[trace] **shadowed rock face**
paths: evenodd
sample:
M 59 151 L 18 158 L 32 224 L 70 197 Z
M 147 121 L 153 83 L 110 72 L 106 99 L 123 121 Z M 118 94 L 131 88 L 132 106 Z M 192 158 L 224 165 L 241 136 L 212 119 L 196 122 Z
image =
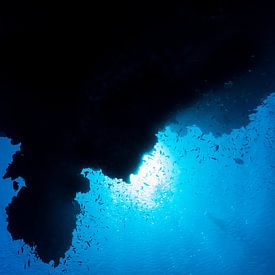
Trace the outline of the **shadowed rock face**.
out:
M 127 175 L 136 170 L 143 153 L 151 149 L 156 141 L 155 134 L 175 111 L 196 102 L 207 89 L 217 87 L 231 77 L 238 78 L 251 67 L 256 67 L 266 49 L 273 45 L 272 36 L 272 8 L 258 5 L 247 7 L 209 5 L 153 6 L 132 4 L 126 7 L 112 6 L 77 7 L 73 6 L 21 6 L 5 7 L 1 16 L 0 51 L 1 55 L 0 70 L 0 131 L 15 143 L 21 142 L 21 151 L 14 155 L 12 164 L 8 167 L 5 177 L 13 179 L 23 177 L 27 188 L 22 188 L 6 209 L 8 216 L 8 229 L 14 239 L 22 239 L 31 246 L 36 245 L 36 253 L 45 263 L 54 260 L 56 265 L 70 246 L 79 206 L 74 199 L 76 192 L 85 192 L 89 189 L 87 180 L 79 175 L 83 167 L 101 168 L 107 176 L 127 179 Z

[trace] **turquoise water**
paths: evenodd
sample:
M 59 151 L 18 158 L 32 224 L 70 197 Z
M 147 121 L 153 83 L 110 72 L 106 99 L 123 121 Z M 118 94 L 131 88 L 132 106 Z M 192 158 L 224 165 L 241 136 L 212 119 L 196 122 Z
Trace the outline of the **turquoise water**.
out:
M 139 170 L 130 175 L 129 183 L 118 179 L 111 179 L 100 170 L 93 170 L 91 166 L 84 168 L 82 172 L 90 180 L 91 192 L 76 194 L 76 199 L 81 205 L 81 213 L 78 217 L 77 227 L 73 233 L 73 241 L 72 246 L 57 268 L 43 263 L 31 254 L 31 250 L 25 245 L 23 254 L 18 252 L 23 244 L 19 241 L 12 241 L 6 229 L 4 208 L 15 194 L 8 183 L 1 183 L 0 249 L 0 258 L 2 274 L 59 274 L 63 273 L 74 274 L 275 274 L 275 179 L 275 154 L 274 150 L 275 128 L 275 94 L 270 94 L 249 117 L 249 123 L 228 133 L 218 135 L 205 131 L 206 127 L 198 118 L 195 125 L 189 125 L 186 129 L 186 119 L 193 110 L 180 113 L 157 134 L 158 141 L 152 151 L 144 154 Z M 8 139 L 1 139 L 1 169 L 2 174 L 13 153 L 20 148 L 9 145 Z

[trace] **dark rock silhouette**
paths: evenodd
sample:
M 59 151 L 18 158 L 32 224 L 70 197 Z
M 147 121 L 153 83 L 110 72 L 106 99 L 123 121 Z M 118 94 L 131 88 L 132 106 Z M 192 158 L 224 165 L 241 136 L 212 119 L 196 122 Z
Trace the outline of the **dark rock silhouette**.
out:
M 21 150 L 14 155 L 12 164 L 8 168 L 5 177 L 14 180 L 19 177 L 24 178 L 26 186 L 21 189 L 6 209 L 8 216 L 8 229 L 14 239 L 23 239 L 25 243 L 36 247 L 37 256 L 45 262 L 54 261 L 56 265 L 71 245 L 72 234 L 80 208 L 74 198 L 76 192 L 86 192 L 89 188 L 87 180 L 79 174 L 84 167 L 100 168 L 107 176 L 127 179 L 128 175 L 137 169 L 141 156 L 153 146 L 156 141 L 155 134 L 176 110 L 192 104 L 208 89 L 221 85 L 230 78 L 238 78 L 251 67 L 257 66 L 265 52 L 272 45 L 273 7 L 253 4 L 248 7 L 240 4 L 236 5 L 185 4 L 172 6 L 132 3 L 122 7 L 117 4 L 87 7 L 73 6 L 33 6 L 22 3 L 1 9 L 0 78 L 0 132 L 10 138 L 13 144 L 21 143 Z

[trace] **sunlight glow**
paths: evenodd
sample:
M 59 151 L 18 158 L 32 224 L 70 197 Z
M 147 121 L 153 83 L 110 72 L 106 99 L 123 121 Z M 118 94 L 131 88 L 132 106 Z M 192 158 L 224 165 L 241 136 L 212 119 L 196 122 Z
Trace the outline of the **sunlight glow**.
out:
M 163 201 L 170 193 L 167 191 L 172 191 L 172 187 L 174 172 L 174 167 L 173 163 L 172 158 L 169 154 L 169 149 L 160 143 L 157 143 L 152 153 L 148 155 L 144 155 L 143 161 L 137 174 L 130 174 L 130 183 L 128 184 L 123 182 L 122 184 L 117 184 L 113 186 L 113 196 L 115 201 L 121 200 L 130 202 L 135 205 L 142 208 L 154 208 L 160 205 Z

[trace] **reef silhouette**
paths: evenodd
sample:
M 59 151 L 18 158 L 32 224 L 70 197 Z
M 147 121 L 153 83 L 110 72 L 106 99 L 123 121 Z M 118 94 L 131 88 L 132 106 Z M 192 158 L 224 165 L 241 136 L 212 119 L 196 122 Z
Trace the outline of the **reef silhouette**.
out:
M 112 4 L 83 7 L 67 4 L 63 6 L 38 4 L 34 5 L 24 3 L 2 8 L 0 40 L 0 134 L 9 138 L 13 144 L 21 144 L 20 150 L 15 155 L 4 176 L 13 180 L 23 177 L 26 187 L 21 188 L 6 209 L 8 217 L 8 229 L 14 239 L 21 239 L 30 246 L 35 247 L 37 256 L 47 263 L 53 260 L 56 266 L 71 245 L 72 235 L 80 208 L 74 197 L 77 192 L 89 191 L 89 182 L 79 174 L 84 167 L 100 168 L 108 176 L 126 179 L 130 173 L 137 169 L 142 155 L 153 147 L 156 140 L 155 134 L 176 111 L 192 104 L 210 89 L 215 89 L 230 79 L 238 79 L 250 68 L 256 68 L 267 48 L 274 44 L 272 17 L 273 7 L 250 3 L 250 6 L 201 3 L 169 5 L 132 3 L 125 5 Z

